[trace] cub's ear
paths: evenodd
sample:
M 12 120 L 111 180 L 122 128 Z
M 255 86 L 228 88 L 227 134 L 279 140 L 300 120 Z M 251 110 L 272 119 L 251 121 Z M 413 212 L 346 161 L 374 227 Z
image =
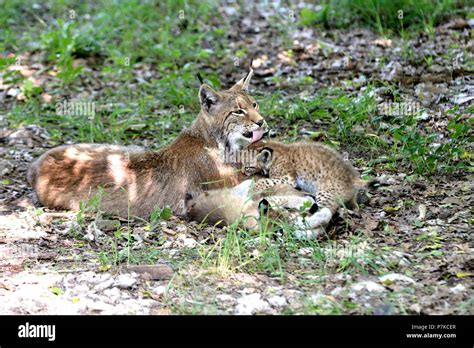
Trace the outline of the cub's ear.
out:
M 219 97 L 218 93 L 214 90 L 208 85 L 206 84 L 202 84 L 199 91 L 199 96 L 201 105 L 204 110 L 209 111 L 212 107 L 212 106 L 217 104 Z
M 261 150 L 257 157 L 259 161 L 261 161 L 262 164 L 267 165 L 271 162 L 273 149 L 265 148 Z
M 267 199 L 263 198 L 259 203 L 258 208 L 259 206 L 259 211 L 260 211 L 265 215 L 267 214 L 269 210 L 270 204 Z
M 254 72 L 251 66 L 250 65 L 249 71 L 246 76 L 237 82 L 230 90 L 235 91 L 241 91 L 248 92 L 248 90 L 249 84 Z

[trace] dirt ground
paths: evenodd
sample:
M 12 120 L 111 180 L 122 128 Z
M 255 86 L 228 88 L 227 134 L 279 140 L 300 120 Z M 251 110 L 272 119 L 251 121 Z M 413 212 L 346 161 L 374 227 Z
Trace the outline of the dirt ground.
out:
M 146 222 L 128 221 L 86 212 L 83 217 L 74 212 L 52 211 L 40 206 L 26 180 L 27 165 L 53 145 L 48 130 L 36 125 L 27 125 L 15 129 L 8 127 L 4 113 L 1 117 L 0 153 L 0 306 L 2 314 L 388 314 L 474 314 L 473 279 L 474 272 L 473 231 L 474 180 L 472 171 L 462 170 L 450 174 L 416 175 L 404 166 L 388 168 L 383 161 L 372 163 L 373 152 L 340 143 L 340 148 L 361 172 L 371 168 L 385 183 L 367 193 L 362 209 L 355 211 L 342 210 L 329 228 L 329 237 L 314 244 L 300 242 L 293 251 L 285 251 L 283 276 L 242 266 L 228 270 L 216 267 L 210 255 L 213 247 L 220 246 L 227 231 L 183 221 L 175 217 L 164 219 L 152 230 Z M 466 110 L 471 105 L 474 86 L 471 72 L 453 65 L 453 59 L 465 49 L 472 56 L 473 44 L 468 39 L 472 24 L 456 19 L 439 26 L 433 39 L 421 35 L 410 43 L 418 54 L 429 51 L 437 58 L 429 65 L 402 62 L 402 41 L 395 39 L 389 43 L 373 32 L 365 29 L 327 31 L 310 28 L 295 28 L 287 33 L 293 45 L 292 53 L 279 49 L 281 45 L 264 13 L 242 9 L 237 12 L 226 6 L 222 11 L 235 30 L 230 35 L 231 49 L 247 46 L 255 64 L 254 88 L 264 95 L 282 91 L 293 98 L 306 98 L 327 86 L 340 87 L 355 98 L 362 93 L 367 80 L 378 80 L 397 87 L 404 99 L 420 102 L 429 113 L 420 123 L 420 127 L 447 132 L 446 111 L 457 105 L 463 118 L 473 118 Z M 296 138 L 303 139 L 314 133 L 328 128 L 328 123 L 302 119 Z M 279 137 L 292 128 L 278 115 L 268 115 L 267 120 Z M 287 76 L 312 76 L 312 82 L 302 90 L 288 82 Z M 232 80 L 237 74 L 229 63 L 218 69 L 222 80 Z M 379 87 L 374 90 L 379 101 L 387 100 L 387 88 Z M 459 44 L 448 57 L 440 55 L 453 43 Z M 2 98 L 8 108 L 7 90 L 1 90 Z M 276 74 L 281 75 L 281 82 L 265 78 Z M 124 238 L 125 232 L 129 232 L 133 238 Z

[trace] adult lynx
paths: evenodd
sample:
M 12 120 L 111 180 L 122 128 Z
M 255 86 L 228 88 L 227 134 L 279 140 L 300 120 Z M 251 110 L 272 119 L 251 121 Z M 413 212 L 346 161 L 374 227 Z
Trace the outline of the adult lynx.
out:
M 102 188 L 103 192 L 101 206 L 103 211 L 125 217 L 130 215 L 148 218 L 155 207 L 170 206 L 177 215 L 186 215 L 185 197 L 186 193 L 199 193 L 216 187 L 230 187 L 238 184 L 245 178 L 232 165 L 225 162 L 224 149 L 238 150 L 260 139 L 263 134 L 264 119 L 258 111 L 258 106 L 255 101 L 248 93 L 248 87 L 253 71 L 252 70 L 229 90 L 216 91 L 206 84 L 202 84 L 199 91 L 201 110 L 193 124 L 187 129 L 183 130 L 171 144 L 156 152 L 142 150 L 134 147 L 125 147 L 102 144 L 86 144 L 59 146 L 50 150 L 44 154 L 29 167 L 28 180 L 36 192 L 41 203 L 49 208 L 78 209 L 81 202 L 95 194 Z

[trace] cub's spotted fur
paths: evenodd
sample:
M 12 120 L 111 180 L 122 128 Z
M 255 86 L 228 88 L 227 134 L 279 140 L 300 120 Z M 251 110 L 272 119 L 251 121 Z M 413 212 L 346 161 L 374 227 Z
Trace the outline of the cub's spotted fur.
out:
M 357 171 L 335 151 L 321 144 L 315 143 L 301 143 L 285 144 L 273 141 L 263 140 L 250 145 L 247 151 L 257 151 L 256 160 L 246 164 L 246 174 L 262 174 L 268 177 L 257 181 L 254 188 L 256 192 L 262 192 L 276 185 L 287 184 L 312 194 L 316 199 L 318 211 L 305 219 L 299 217 L 296 222 L 297 235 L 311 237 L 320 233 L 322 228 L 329 223 L 333 215 L 341 205 L 357 206 L 356 197 L 358 189 L 367 185 L 366 181 L 360 179 Z
M 79 209 L 80 201 L 85 201 L 103 189 L 101 209 L 105 212 L 127 217 L 130 215 L 148 218 L 155 207 L 170 206 L 177 215 L 186 215 L 185 197 L 186 193 L 198 194 L 207 190 L 220 187 L 231 187 L 240 183 L 245 177 L 224 160 L 224 148 L 236 151 L 261 138 L 263 134 L 264 119 L 260 114 L 254 99 L 248 93 L 248 87 L 252 74 L 252 70 L 229 90 L 216 91 L 206 84 L 201 85 L 199 92 L 201 110 L 193 124 L 187 129 L 183 130 L 171 144 L 155 152 L 134 148 L 100 144 L 87 144 L 60 146 L 52 149 L 44 154 L 29 167 L 28 180 L 36 192 L 41 203 L 49 208 L 70 209 Z

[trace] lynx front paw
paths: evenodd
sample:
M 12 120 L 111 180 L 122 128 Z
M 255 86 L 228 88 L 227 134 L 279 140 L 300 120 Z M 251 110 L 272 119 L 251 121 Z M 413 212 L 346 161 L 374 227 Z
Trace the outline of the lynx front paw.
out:
M 323 227 L 321 227 L 311 228 L 308 224 L 302 217 L 298 217 L 294 225 L 295 229 L 294 230 L 294 236 L 298 239 L 315 239 L 324 234 L 325 231 Z

